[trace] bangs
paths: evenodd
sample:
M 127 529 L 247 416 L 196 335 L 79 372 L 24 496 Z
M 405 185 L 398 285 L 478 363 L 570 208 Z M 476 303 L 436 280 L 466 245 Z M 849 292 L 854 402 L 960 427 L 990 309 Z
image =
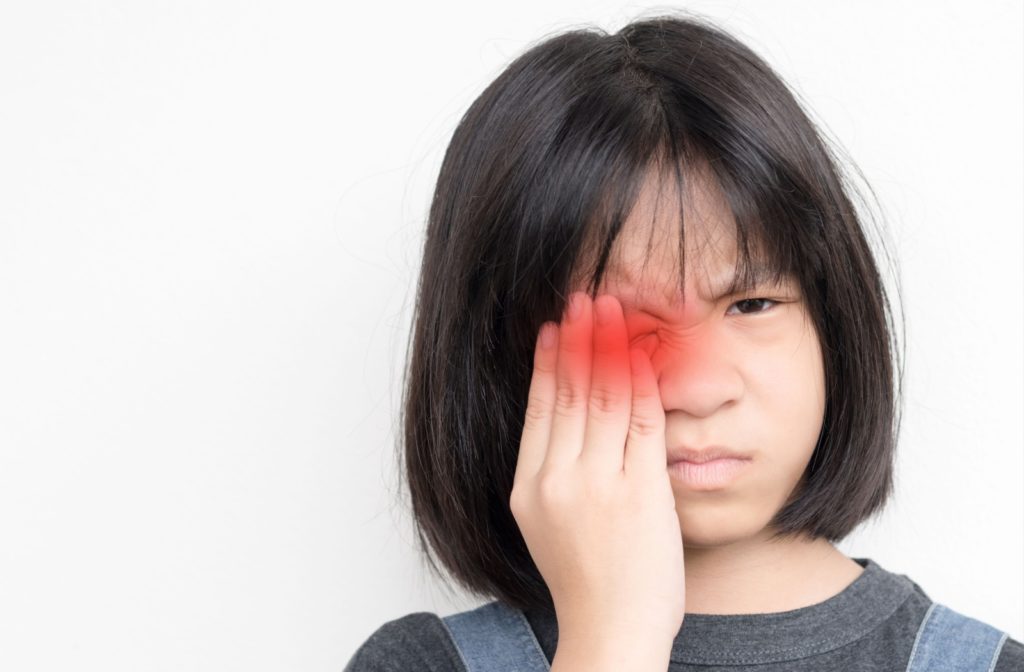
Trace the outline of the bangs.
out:
M 546 321 L 560 321 L 571 289 L 586 287 L 593 296 L 609 271 L 639 279 L 654 255 L 677 249 L 680 295 L 685 300 L 687 250 L 692 264 L 707 269 L 705 247 L 691 212 L 704 195 L 713 196 L 724 221 L 717 229 L 729 245 L 725 271 L 730 294 L 795 279 L 823 350 L 827 400 L 821 433 L 799 489 L 768 523 L 774 537 L 797 535 L 837 541 L 882 509 L 891 492 L 902 373 L 888 292 L 853 198 L 866 202 L 844 175 L 834 152 L 782 78 L 750 48 L 714 24 L 683 11 L 629 23 L 616 33 L 584 28 L 548 37 L 518 56 L 490 83 L 460 119 L 445 153 L 430 206 L 408 352 L 399 445 L 419 544 L 431 569 L 476 595 L 495 596 L 518 608 L 552 607 L 551 596 L 509 509 L 539 327 Z M 608 264 L 621 231 L 633 211 L 640 226 L 650 225 L 650 236 L 626 236 L 618 243 L 633 252 L 627 264 Z M 647 189 L 672 196 L 654 201 L 670 214 L 660 232 L 644 211 Z
M 630 189 L 608 189 L 601 208 L 586 221 L 583 234 L 585 241 L 572 265 L 572 287 L 582 287 L 593 296 L 606 280 L 635 287 L 640 286 L 648 264 L 656 253 L 664 253 L 665 245 L 675 243 L 679 261 L 678 294 L 686 304 L 686 240 L 694 235 L 689 223 L 693 217 L 697 190 L 701 190 L 727 211 L 731 229 L 728 234 L 735 243 L 733 273 L 730 281 L 717 293 L 724 296 L 748 292 L 760 287 L 774 287 L 795 279 L 805 295 L 811 292 L 820 276 L 821 258 L 815 254 L 815 245 L 799 244 L 813 237 L 808 230 L 814 218 L 800 218 L 787 194 L 784 198 L 778 191 L 755 188 L 759 180 L 729 173 L 721 160 L 714 163 L 692 146 L 667 144 L 678 159 L 671 161 L 655 161 L 629 177 Z M 644 252 L 638 259 L 638 269 L 623 263 L 609 270 L 615 244 L 628 218 L 636 211 L 648 185 L 656 189 L 654 213 L 638 226 L 649 232 Z M 676 209 L 676 217 L 666 220 L 659 219 L 657 211 L 666 205 Z M 704 249 L 711 243 L 705 239 L 696 245 L 696 259 L 705 259 Z

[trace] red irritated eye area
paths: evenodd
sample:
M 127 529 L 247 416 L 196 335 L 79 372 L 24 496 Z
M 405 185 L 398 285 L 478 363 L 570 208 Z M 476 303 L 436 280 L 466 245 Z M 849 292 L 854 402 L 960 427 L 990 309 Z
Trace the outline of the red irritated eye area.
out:
M 654 349 L 657 345 L 659 340 L 657 333 L 644 333 L 631 340 L 630 346 L 639 348 L 646 352 L 650 358 L 653 354 Z
M 637 315 L 627 319 L 627 331 L 629 338 L 630 347 L 639 347 L 651 356 L 659 340 L 658 335 L 660 327 L 657 320 L 641 315 Z

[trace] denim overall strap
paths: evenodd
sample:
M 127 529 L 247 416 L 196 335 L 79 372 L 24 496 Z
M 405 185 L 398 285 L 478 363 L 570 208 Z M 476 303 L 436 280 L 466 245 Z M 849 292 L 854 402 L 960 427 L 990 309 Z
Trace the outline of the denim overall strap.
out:
M 1000 652 L 1008 634 L 980 621 L 959 613 L 939 603 L 933 603 L 921 623 L 906 672 L 990 672 L 994 669 Z
M 549 672 L 550 665 L 538 642 L 528 621 L 522 611 L 511 607 L 499 601 L 493 601 L 475 609 L 446 616 L 441 619 L 452 639 L 468 672 Z

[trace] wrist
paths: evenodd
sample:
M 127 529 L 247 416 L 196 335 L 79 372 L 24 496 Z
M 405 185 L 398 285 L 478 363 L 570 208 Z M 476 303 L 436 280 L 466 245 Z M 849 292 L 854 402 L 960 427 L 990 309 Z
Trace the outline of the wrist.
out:
M 665 641 L 660 638 L 625 638 L 620 635 L 611 636 L 598 634 L 560 633 L 550 672 L 574 672 L 581 669 L 590 672 L 664 672 L 668 669 L 673 640 Z

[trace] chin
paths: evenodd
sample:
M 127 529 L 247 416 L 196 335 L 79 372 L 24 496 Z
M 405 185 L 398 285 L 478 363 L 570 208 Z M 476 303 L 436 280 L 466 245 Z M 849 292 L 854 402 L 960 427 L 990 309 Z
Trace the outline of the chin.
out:
M 697 547 L 712 547 L 725 545 L 754 537 L 763 529 L 767 521 L 746 519 L 740 514 L 726 506 L 720 507 L 694 507 L 685 512 L 677 510 L 684 546 Z

